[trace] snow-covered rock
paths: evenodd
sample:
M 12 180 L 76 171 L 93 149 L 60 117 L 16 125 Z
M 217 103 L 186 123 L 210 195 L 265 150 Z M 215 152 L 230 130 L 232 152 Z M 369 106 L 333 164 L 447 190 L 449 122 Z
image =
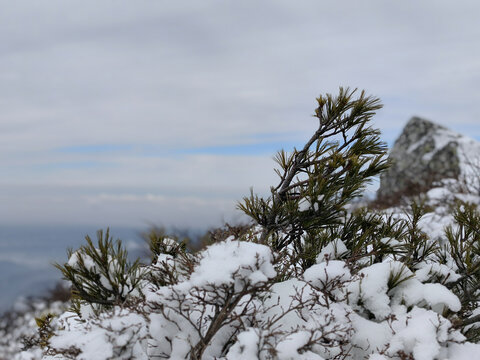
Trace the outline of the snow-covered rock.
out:
M 432 188 L 434 184 L 447 179 L 459 180 L 473 188 L 478 188 L 478 179 L 480 175 L 480 143 L 472 139 L 427 120 L 414 116 L 407 124 L 396 141 L 389 155 L 392 165 L 389 169 L 381 175 L 380 186 L 377 195 L 379 199 L 389 199 L 391 203 L 395 203 L 397 198 L 402 195 L 414 195 Z

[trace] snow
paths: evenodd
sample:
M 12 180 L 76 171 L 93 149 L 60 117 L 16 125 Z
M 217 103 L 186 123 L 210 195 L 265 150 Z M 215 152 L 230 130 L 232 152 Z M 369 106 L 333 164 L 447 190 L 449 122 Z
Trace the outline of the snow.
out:
M 317 263 L 321 263 L 327 259 L 338 259 L 340 258 L 348 252 L 348 250 L 346 246 L 341 239 L 337 239 L 332 242 L 327 244 L 320 252 L 316 259 Z
M 385 356 L 381 354 L 371 354 L 368 358 L 368 360 L 387 360 L 389 359 Z
M 435 148 L 431 153 L 425 155 L 424 159 L 428 160 L 437 150 L 442 148 L 450 142 L 454 142 L 458 144 L 457 155 L 459 157 L 460 175 L 460 180 L 466 184 L 468 191 L 478 193 L 480 189 L 480 143 L 473 139 L 463 135 L 458 134 L 448 129 L 438 129 L 434 136 Z M 435 196 L 435 193 L 430 193 L 429 196 Z
M 383 350 L 391 337 L 391 329 L 388 322 L 379 322 L 368 320 L 361 316 L 355 314 L 351 316 L 353 328 L 355 329 L 351 341 L 357 348 L 353 349 L 354 358 L 360 358 L 366 354 L 360 349 L 367 349 L 366 353 L 374 353 Z
M 212 245 L 204 252 L 199 264 L 195 269 L 189 281 L 199 287 L 209 284 L 216 285 L 229 284 L 235 282 L 237 289 L 243 286 L 245 282 L 255 284 L 266 281 L 277 274 L 272 264 L 273 256 L 271 249 L 267 246 L 253 243 L 235 241 L 231 238 L 224 242 Z
M 405 281 L 396 288 L 392 290 L 392 297 L 396 303 L 400 303 L 404 302 L 407 305 L 418 305 L 424 302 L 431 308 L 436 310 L 437 312 L 442 313 L 445 307 L 446 307 L 455 312 L 460 310 L 461 307 L 459 299 L 449 290 L 444 286 L 438 283 L 432 284 L 423 284 L 415 278 L 412 278 Z
M 278 353 L 277 354 L 279 360 L 297 360 L 295 359 L 304 360 L 324 360 L 321 356 L 310 351 L 300 352 L 298 351 L 307 344 L 311 336 L 310 332 L 304 331 L 300 331 L 287 336 L 283 341 L 279 342 L 276 348 Z
M 439 313 L 443 313 L 445 306 L 452 311 L 456 312 L 460 311 L 461 307 L 460 299 L 455 295 L 443 285 L 436 283 L 432 284 L 423 284 L 423 297 L 428 305 L 429 305 Z M 438 307 L 440 304 L 440 308 Z
M 84 265 L 86 269 L 90 270 L 95 271 L 96 267 L 95 263 L 92 258 L 78 250 L 78 251 L 74 252 L 71 256 L 67 263 L 70 267 L 76 268 L 80 266 L 80 263 Z M 97 251 L 99 251 L 98 248 Z
M 336 298 L 340 298 L 345 295 L 340 289 L 339 285 L 351 280 L 351 274 L 345 262 L 336 260 L 332 260 L 327 262 L 323 262 L 319 264 L 314 265 L 306 270 L 303 275 L 303 279 L 312 286 L 323 291 L 328 291 Z
M 57 301 L 52 302 L 44 300 L 37 300 L 29 303 L 24 299 L 19 299 L 18 305 L 10 313 L 6 313 L 7 317 L 0 318 L 0 359 L 27 360 L 37 360 L 42 358 L 42 350 L 38 347 L 33 348 L 28 351 L 20 351 L 23 347 L 22 338 L 34 336 L 37 331 L 35 318 L 40 318 L 49 313 L 58 315 L 64 312 L 68 304 Z
M 424 263 L 419 265 L 419 269 L 415 272 L 416 278 L 420 281 L 424 282 L 428 281 L 433 278 L 440 280 L 445 283 L 456 282 L 461 276 L 456 273 L 452 268 L 444 264 L 435 263 L 431 263 Z
M 77 314 L 69 312 L 65 312 L 58 320 L 60 330 L 57 335 L 53 336 L 50 340 L 51 346 L 57 349 L 67 350 L 72 348 L 81 349 L 81 353 L 75 358 L 81 360 L 106 360 L 110 358 L 120 359 L 126 359 L 146 360 L 147 356 L 139 346 L 133 346 L 128 353 L 119 354 L 119 350 L 125 347 L 131 342 L 135 343 L 145 335 L 146 331 L 145 321 L 143 317 L 139 315 L 120 308 L 114 308 L 112 312 L 103 313 L 98 319 L 86 320 L 79 318 Z M 48 356 L 43 359 L 49 359 Z
M 237 336 L 237 341 L 231 348 L 228 353 L 226 357 L 227 360 L 249 360 L 259 358 L 257 357 L 258 351 L 258 346 L 260 342 L 260 330 L 252 328 L 248 328 Z
M 449 331 L 450 323 L 435 313 L 431 311 L 415 307 L 408 316 L 404 316 L 392 324 L 395 332 L 389 343 L 388 354 L 392 356 L 396 355 L 400 351 L 411 353 L 414 359 L 423 360 L 431 360 L 437 358 L 440 353 L 442 344 L 448 341 L 450 337 Z
M 452 195 L 450 191 L 446 188 L 442 187 L 437 187 L 430 189 L 426 194 L 426 195 L 429 199 L 433 201 L 437 201 L 442 200 Z
M 172 255 L 166 254 L 159 254 L 156 259 L 154 266 L 159 267 L 170 266 L 174 266 L 175 262 L 174 263 L 174 258 Z
M 286 329 L 291 329 L 304 326 L 307 322 L 302 318 L 298 312 L 290 311 L 289 313 L 288 310 L 292 305 L 295 306 L 298 301 L 294 301 L 293 299 L 300 294 L 304 300 L 308 299 L 314 291 L 309 285 L 297 279 L 291 279 L 286 281 L 274 284 L 268 297 L 265 298 L 263 302 L 264 314 L 262 315 L 265 319 L 278 317 L 282 313 L 287 313 L 278 320 L 279 325 Z
M 239 291 L 246 283 L 251 284 L 258 284 L 272 278 L 277 274 L 272 264 L 273 258 L 272 250 L 268 246 L 242 241 L 235 241 L 231 238 L 223 242 L 212 245 L 203 253 L 200 262 L 195 268 L 189 280 L 181 284 L 183 289 L 194 286 L 201 287 L 207 285 L 218 286 L 228 284 L 235 284 L 235 289 Z
M 448 348 L 448 360 L 472 360 L 479 357 L 480 351 L 480 344 L 466 343 L 462 344 L 452 343 Z

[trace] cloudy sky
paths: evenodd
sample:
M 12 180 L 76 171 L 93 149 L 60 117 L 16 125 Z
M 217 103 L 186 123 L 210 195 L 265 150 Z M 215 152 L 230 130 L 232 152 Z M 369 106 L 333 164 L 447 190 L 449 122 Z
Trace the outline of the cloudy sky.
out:
M 158 1 L 145 0 L 125 1 L 1 0 L 0 34 L 0 223 L 125 225 L 140 226 L 151 224 L 203 227 L 235 218 L 234 203 L 252 187 L 264 193 L 275 180 L 272 157 L 276 150 L 301 145 L 316 127 L 312 115 L 318 94 L 337 91 L 339 86 L 359 87 L 381 98 L 386 107 L 378 113 L 374 124 L 382 130 L 384 139 L 391 144 L 412 114 L 428 118 L 480 140 L 480 26 L 478 21 L 479 1 L 282 1 Z

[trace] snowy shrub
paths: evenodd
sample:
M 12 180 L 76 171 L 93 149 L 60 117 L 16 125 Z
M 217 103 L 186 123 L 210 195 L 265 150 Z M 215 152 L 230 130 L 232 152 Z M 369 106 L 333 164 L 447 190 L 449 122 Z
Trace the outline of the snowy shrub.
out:
M 47 344 L 50 337 L 56 329 L 54 323 L 53 319 L 64 312 L 65 312 L 69 305 L 69 301 L 65 301 L 66 290 L 60 282 L 44 297 L 36 299 L 21 298 L 15 303 L 14 307 L 0 316 L 0 359 L 18 360 L 21 359 L 39 359 L 43 356 L 41 346 Z M 20 351 L 26 347 L 30 348 L 27 354 Z
M 189 353 L 191 358 L 201 359 L 205 352 L 213 356 L 220 356 L 226 343 L 230 342 L 244 323 L 249 321 L 257 310 L 259 297 L 265 295 L 276 273 L 272 263 L 273 255 L 270 248 L 263 245 L 229 239 L 224 242 L 212 245 L 200 254 L 200 259 L 189 278 L 175 285 L 161 288 L 147 296 L 147 304 L 149 308 L 150 330 L 155 346 L 155 356 L 185 358 Z
M 349 205 L 371 179 L 386 168 L 386 145 L 379 140 L 379 132 L 368 125 L 372 117 L 381 106 L 379 100 L 342 88 L 338 96 L 320 96 L 315 114 L 320 126 L 303 148 L 288 154 L 282 150 L 277 156 L 279 183 L 271 188 L 270 197 L 262 198 L 253 193 L 238 206 L 255 221 L 250 228 L 222 238 L 197 252 L 189 251 L 185 244 L 163 236 L 151 236 L 150 241 L 151 265 L 128 264 L 125 250 L 99 235 L 98 248 L 87 238 L 88 245 L 70 254 L 69 262 L 58 267 L 72 284 L 76 297 L 75 308 L 53 320 L 52 334 L 43 345 L 43 359 L 229 359 L 261 360 L 324 359 L 392 359 L 407 360 L 474 359 L 480 351 L 480 312 L 478 305 L 480 298 L 480 216 L 475 205 L 459 204 L 453 216 L 430 203 L 414 202 L 408 209 L 390 209 L 382 213 L 366 208 L 350 210 Z
M 58 329 L 56 334 L 49 341 L 49 346 L 56 351 L 46 351 L 46 354 L 57 354 L 53 356 L 45 356 L 44 359 L 72 358 L 86 360 L 117 359 L 121 360 L 136 359 L 147 359 L 142 342 L 146 342 L 147 328 L 145 319 L 140 315 L 126 309 L 115 307 L 96 316 L 80 316 L 72 312 L 66 312 L 56 320 Z

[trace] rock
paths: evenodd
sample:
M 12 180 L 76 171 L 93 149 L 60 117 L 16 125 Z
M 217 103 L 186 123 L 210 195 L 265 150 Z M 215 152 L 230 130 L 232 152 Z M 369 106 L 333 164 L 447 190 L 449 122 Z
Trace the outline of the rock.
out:
M 432 122 L 418 117 L 413 117 L 407 124 L 399 137 L 395 142 L 389 156 L 392 166 L 381 175 L 379 189 L 377 193 L 377 200 L 390 204 L 396 204 L 403 196 L 412 196 L 427 191 L 443 180 L 450 179 L 457 181 L 472 177 L 472 170 L 480 161 L 480 143 Z

